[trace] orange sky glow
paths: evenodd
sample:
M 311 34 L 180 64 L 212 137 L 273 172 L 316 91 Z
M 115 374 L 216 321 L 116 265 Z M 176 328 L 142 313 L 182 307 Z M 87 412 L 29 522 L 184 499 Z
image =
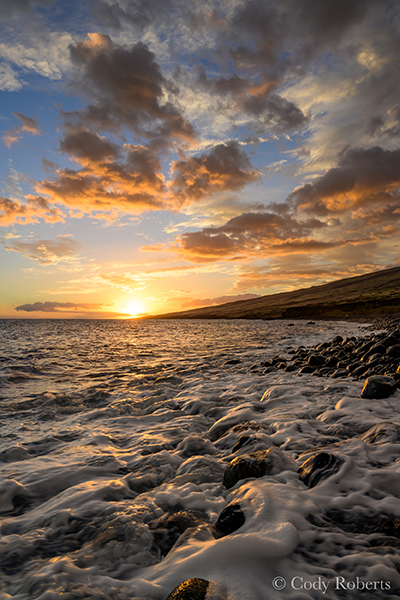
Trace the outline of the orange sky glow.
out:
M 183 1 L 51 0 L 4 0 L 0 6 L 1 187 L 0 194 L 0 318 L 126 318 L 184 310 L 296 289 L 399 265 L 400 173 L 400 8 L 397 2 L 371 0 L 228 0 Z

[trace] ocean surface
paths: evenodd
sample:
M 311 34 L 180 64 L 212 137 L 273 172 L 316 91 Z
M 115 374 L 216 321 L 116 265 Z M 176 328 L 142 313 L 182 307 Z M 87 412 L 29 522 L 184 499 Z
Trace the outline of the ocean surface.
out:
M 384 401 L 361 399 L 362 380 L 324 378 L 281 371 L 264 374 L 261 363 L 277 355 L 289 358 L 289 351 L 343 336 L 367 336 L 371 332 L 363 325 L 337 322 L 237 321 L 204 321 L 0 320 L 0 599 L 164 600 L 180 582 L 196 577 L 212 581 L 207 598 L 239 600 L 399 598 L 400 539 L 387 534 L 389 525 L 400 518 L 400 442 L 385 439 L 371 444 L 358 437 L 377 423 L 389 421 L 400 425 L 400 391 Z M 232 459 L 243 454 L 272 448 L 277 466 L 271 475 L 241 480 L 228 490 L 223 483 L 224 470 Z M 301 481 L 297 471 L 308 456 L 322 448 L 339 456 L 339 468 L 311 489 Z M 216 535 L 215 524 L 223 509 L 240 505 L 241 523 L 229 533 Z

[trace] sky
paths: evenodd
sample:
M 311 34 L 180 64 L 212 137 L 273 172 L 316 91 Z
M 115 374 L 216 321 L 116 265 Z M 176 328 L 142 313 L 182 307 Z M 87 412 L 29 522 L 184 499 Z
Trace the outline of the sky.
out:
M 400 265 L 400 1 L 376 0 L 137 0 L 1 0 L 0 5 L 0 318 L 122 318 L 177 311 L 303 288 Z

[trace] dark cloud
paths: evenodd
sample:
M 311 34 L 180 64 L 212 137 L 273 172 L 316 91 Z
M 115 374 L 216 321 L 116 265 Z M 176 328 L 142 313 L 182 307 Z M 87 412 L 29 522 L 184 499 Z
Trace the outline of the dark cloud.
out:
M 209 153 L 175 162 L 173 166 L 173 177 L 171 189 L 175 198 L 181 203 L 197 200 L 215 193 L 237 190 L 257 180 L 261 174 L 253 168 L 247 155 L 240 147 L 237 142 L 231 141 L 224 144 L 217 144 Z
M 51 205 L 48 200 L 40 196 L 36 196 L 28 195 L 25 203 L 2 197 L 0 199 L 0 226 L 7 226 L 16 223 L 34 223 L 41 219 L 47 222 L 54 223 L 58 221 L 64 221 L 64 215 L 59 209 Z
M 342 153 L 338 162 L 338 166 L 330 169 L 322 176 L 317 178 L 313 183 L 304 185 L 293 192 L 289 197 L 289 202 L 292 202 L 296 209 L 305 211 L 311 214 L 324 215 L 344 212 L 354 207 L 376 203 L 392 203 L 395 198 L 400 202 L 400 149 L 392 150 L 386 150 L 380 147 L 374 147 L 366 149 L 349 149 Z
M 126 3 L 115 2 L 111 3 L 103 0 L 89 0 L 93 12 L 96 18 L 109 27 L 120 29 L 123 25 L 127 23 L 137 29 L 141 29 L 157 20 L 162 16 L 167 17 L 172 8 L 172 2 L 165 0 L 131 0 Z
M 250 78 L 243 78 L 235 74 L 226 77 L 220 76 L 212 78 L 208 77 L 205 68 L 201 65 L 196 83 L 213 95 L 224 97 L 229 96 L 229 109 L 235 107 L 238 114 L 243 118 L 246 113 L 251 120 L 247 124 L 248 128 L 259 133 L 270 131 L 277 133 L 282 133 L 301 128 L 305 126 L 309 120 L 295 104 L 272 91 L 276 86 L 276 82 L 266 80 L 254 84 Z
M 272 131 L 278 133 L 288 132 L 294 129 L 298 130 L 304 127 L 310 121 L 299 108 L 295 104 L 276 94 L 271 94 L 266 97 L 264 95 L 256 96 L 248 95 L 243 102 L 243 110 L 259 118 L 252 128 L 257 131 Z
M 44 6 L 53 4 L 55 0 L 1 0 L 0 5 L 0 16 L 11 17 L 19 13 L 29 13 L 36 6 Z
M 229 220 L 225 225 L 218 227 L 209 227 L 197 232 L 187 232 L 178 237 L 179 245 L 179 250 L 184 257 L 190 260 L 216 260 L 229 257 L 266 257 L 270 253 L 276 253 L 305 252 L 333 247 L 331 243 L 311 239 L 307 238 L 311 232 L 325 228 L 326 224 L 316 219 L 308 219 L 302 222 L 298 221 L 289 215 L 280 215 L 268 212 L 260 213 L 245 213 Z
M 155 55 L 141 42 L 128 49 L 115 45 L 109 36 L 98 33 L 89 34 L 89 40 L 70 46 L 71 59 L 78 69 L 72 85 L 78 85 L 92 101 L 85 109 L 71 113 L 64 113 L 67 121 L 80 123 L 88 127 L 95 126 L 103 130 L 119 131 L 126 126 L 137 134 L 164 141 L 177 138 L 181 140 L 190 141 L 194 139 L 195 132 L 192 126 L 171 103 L 164 101 L 164 89 L 167 83 L 155 59 Z
M 5 249 L 11 251 L 15 251 L 32 260 L 36 260 L 42 264 L 54 264 L 61 260 L 65 260 L 77 254 L 78 251 L 82 249 L 82 244 L 76 241 L 69 236 L 59 236 L 54 240 L 45 240 L 45 239 L 28 242 L 21 241 L 17 239 L 12 239 L 8 242 L 4 244 Z
M 98 309 L 103 307 L 103 304 L 91 303 L 56 302 L 50 301 L 45 302 L 36 302 L 34 303 L 21 305 L 16 307 L 16 311 L 33 312 L 44 312 L 48 313 L 65 312 L 84 312 Z
M 60 140 L 60 150 L 69 154 L 72 158 L 86 162 L 99 162 L 118 158 L 120 153 L 117 144 L 112 143 L 106 138 L 85 129 L 68 131 L 62 140 Z

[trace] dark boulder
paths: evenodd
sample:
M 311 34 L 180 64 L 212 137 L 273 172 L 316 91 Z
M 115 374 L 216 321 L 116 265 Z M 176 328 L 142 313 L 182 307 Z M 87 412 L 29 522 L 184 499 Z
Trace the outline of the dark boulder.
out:
M 338 472 L 344 461 L 333 454 L 326 452 L 321 452 L 314 455 L 307 459 L 299 469 L 300 479 L 306 485 L 311 488 L 315 486 L 322 481 L 326 479 L 330 476 Z
M 386 352 L 387 354 L 388 355 L 393 358 L 400 358 L 400 344 L 396 344 L 387 348 Z
M 325 363 L 325 359 L 323 356 L 316 354 L 311 354 L 309 358 L 308 357 L 308 362 L 310 366 L 321 366 Z
M 245 522 L 245 517 L 239 503 L 234 503 L 224 508 L 215 523 L 215 527 L 218 533 L 224 536 L 228 535 L 239 529 Z
M 393 394 L 396 391 L 397 385 L 396 381 L 390 377 L 381 375 L 374 375 L 367 378 L 364 384 L 361 394 L 361 398 L 372 399 L 381 399 L 386 398 Z

